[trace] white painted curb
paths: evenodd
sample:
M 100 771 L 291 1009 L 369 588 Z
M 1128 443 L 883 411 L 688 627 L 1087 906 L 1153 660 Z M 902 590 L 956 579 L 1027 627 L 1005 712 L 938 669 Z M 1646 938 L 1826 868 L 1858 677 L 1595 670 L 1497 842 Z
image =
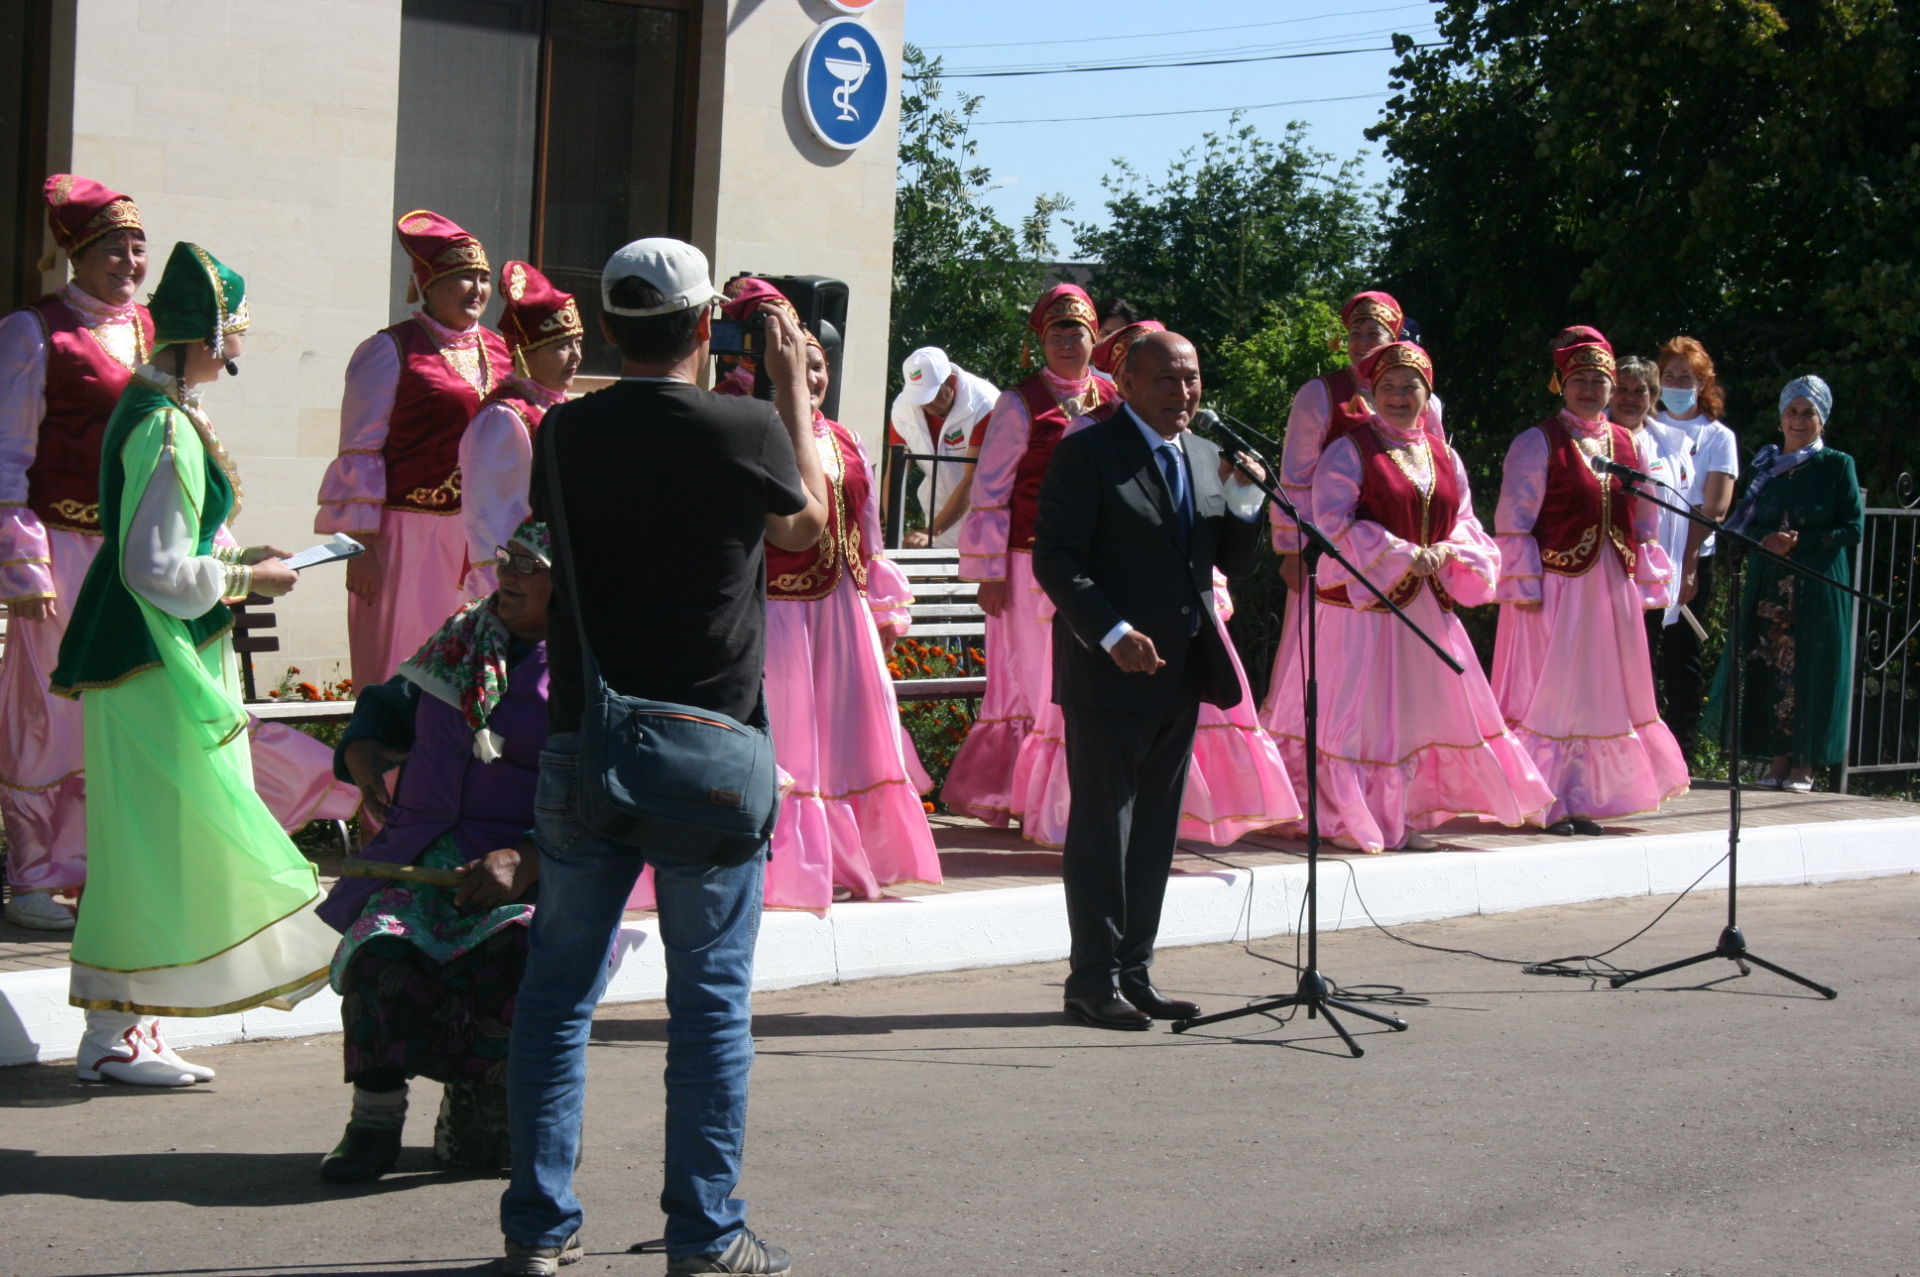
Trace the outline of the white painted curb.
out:
M 1725 853 L 1723 831 L 1585 840 L 1499 850 L 1332 860 L 1323 862 L 1319 922 L 1325 931 L 1369 925 L 1367 911 L 1383 926 L 1682 890 Z M 766 913 L 756 956 L 756 987 L 763 989 L 1064 959 L 1069 941 L 1058 884 L 836 905 L 826 919 L 795 911 Z M 1797 885 L 1920 872 L 1920 817 L 1749 828 L 1742 833 L 1741 886 Z M 1246 869 L 1225 869 L 1179 874 L 1169 884 L 1159 942 L 1169 947 L 1292 934 L 1303 907 L 1306 872 L 1304 861 Z M 67 970 L 60 968 L 0 974 L 0 1066 L 73 1058 L 83 1029 L 83 1013 L 66 1004 Z M 338 1032 L 338 997 L 327 991 L 286 1012 L 260 1010 L 203 1019 L 168 1018 L 165 1035 L 179 1047 Z M 623 925 L 605 1001 L 651 1001 L 664 996 L 664 972 L 654 921 Z M 1701 884 L 1702 892 L 1721 889 L 1725 876 L 1717 873 Z

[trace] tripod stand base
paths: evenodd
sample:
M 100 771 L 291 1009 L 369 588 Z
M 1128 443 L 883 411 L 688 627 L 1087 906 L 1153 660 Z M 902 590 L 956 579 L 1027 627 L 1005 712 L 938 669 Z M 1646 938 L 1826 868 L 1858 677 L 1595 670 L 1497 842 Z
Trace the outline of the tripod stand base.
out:
M 1309 1018 L 1324 1018 L 1356 1059 L 1365 1052 L 1335 1016 L 1333 1010 L 1338 1009 L 1388 1026 L 1396 1031 L 1404 1031 L 1409 1027 L 1405 1021 L 1332 996 L 1330 983 L 1317 970 L 1309 968 L 1301 973 L 1295 993 L 1212 1015 L 1173 1021 L 1172 1032 L 1181 1033 L 1191 1028 L 1290 1007 L 1304 1007 Z
M 1717 959 L 1731 960 L 1739 966 L 1742 976 L 1750 974 L 1748 964 L 1765 969 L 1819 993 L 1829 1000 L 1837 998 L 1837 991 L 1756 956 L 1749 951 L 1744 936 L 1739 927 L 1730 924 L 1722 930 L 1715 950 L 1637 972 L 1610 977 L 1609 983 L 1614 989 L 1633 982 Z

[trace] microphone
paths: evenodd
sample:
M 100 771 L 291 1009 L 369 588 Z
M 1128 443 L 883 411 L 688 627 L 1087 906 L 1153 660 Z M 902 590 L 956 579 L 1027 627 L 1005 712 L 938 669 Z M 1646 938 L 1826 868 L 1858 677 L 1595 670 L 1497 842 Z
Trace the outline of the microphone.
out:
M 1667 486 L 1661 481 L 1642 471 L 1597 455 L 1589 455 L 1588 460 L 1590 468 L 1598 475 L 1611 475 L 1628 481 L 1652 485 Z
M 1188 427 L 1197 433 L 1219 434 L 1221 425 L 1221 418 L 1213 409 L 1203 407 L 1194 413 Z

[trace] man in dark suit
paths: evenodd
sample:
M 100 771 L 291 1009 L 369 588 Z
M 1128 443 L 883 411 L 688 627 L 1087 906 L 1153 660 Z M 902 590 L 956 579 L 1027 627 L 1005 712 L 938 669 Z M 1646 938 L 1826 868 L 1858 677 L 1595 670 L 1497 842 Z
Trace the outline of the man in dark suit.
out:
M 1202 395 L 1198 357 L 1190 342 L 1176 334 L 1157 331 L 1134 341 L 1119 378 L 1123 408 L 1061 440 L 1042 488 L 1033 555 L 1033 573 L 1058 609 L 1053 624 L 1053 697 L 1063 710 L 1072 805 L 1064 854 L 1064 878 L 1072 945 L 1064 1008 L 1073 1019 L 1101 1028 L 1145 1030 L 1153 1019 L 1193 1018 L 1198 1006 L 1162 997 L 1148 978 L 1201 701 L 1230 708 L 1242 694 L 1212 607 L 1212 571 L 1245 572 L 1258 546 L 1261 495 L 1209 441 L 1187 432 Z

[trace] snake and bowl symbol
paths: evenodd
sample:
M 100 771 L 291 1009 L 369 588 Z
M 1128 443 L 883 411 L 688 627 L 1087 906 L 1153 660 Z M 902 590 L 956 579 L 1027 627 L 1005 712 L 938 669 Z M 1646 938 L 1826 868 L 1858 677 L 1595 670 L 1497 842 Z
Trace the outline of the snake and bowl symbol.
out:
M 855 57 L 827 57 L 822 64 L 827 71 L 842 83 L 831 94 L 833 105 L 839 108 L 838 121 L 857 121 L 860 117 L 851 100 L 864 83 L 871 70 L 871 64 L 861 43 L 850 36 L 843 36 L 836 42 L 839 49 L 850 51 Z

